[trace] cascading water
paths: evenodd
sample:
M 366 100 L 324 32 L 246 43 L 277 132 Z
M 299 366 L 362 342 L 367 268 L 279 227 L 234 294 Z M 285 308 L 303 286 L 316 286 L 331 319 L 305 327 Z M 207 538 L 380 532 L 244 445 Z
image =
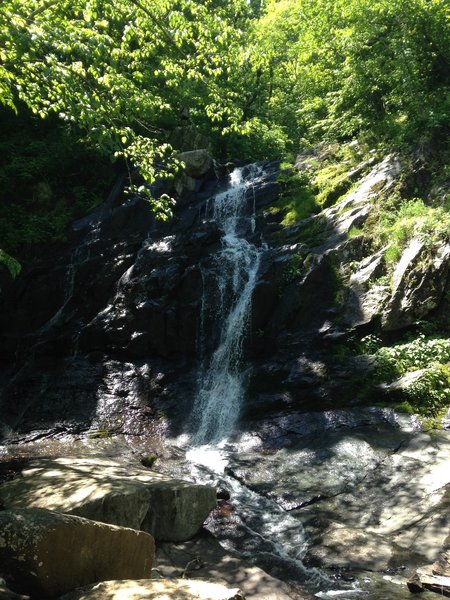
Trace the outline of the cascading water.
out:
M 218 344 L 209 360 L 205 360 L 200 372 L 197 397 L 194 404 L 193 415 L 194 434 L 192 439 L 196 445 L 225 440 L 231 433 L 237 420 L 244 395 L 243 377 L 241 365 L 242 349 L 250 314 L 252 296 L 256 281 L 262 250 L 243 237 L 241 231 L 250 228 L 254 232 L 254 214 L 250 217 L 243 216 L 246 205 L 247 194 L 258 176 L 262 176 L 262 170 L 259 166 L 246 167 L 247 175 L 243 176 L 243 168 L 233 171 L 229 188 L 215 197 L 213 208 L 213 218 L 224 234 L 222 238 L 222 247 L 214 259 L 215 265 L 212 282 L 208 281 L 206 285 L 213 288 L 214 308 L 216 318 L 215 326 L 219 326 L 220 331 Z
M 286 581 L 293 583 L 300 582 L 315 590 L 329 587 L 329 579 L 318 570 L 306 568 L 302 561 L 307 549 L 305 532 L 299 519 L 285 511 L 273 500 L 251 490 L 233 476 L 226 474 L 228 462 L 234 452 L 239 452 L 239 442 L 230 442 L 245 395 L 242 357 L 244 340 L 248 330 L 252 299 L 264 246 L 251 243 L 245 236 L 255 237 L 255 207 L 251 216 L 245 216 L 255 186 L 267 176 L 261 167 L 252 166 L 234 170 L 228 189 L 216 196 L 210 209 L 214 220 L 223 233 L 220 249 L 213 259 L 213 268 L 203 272 L 204 293 L 201 323 L 201 349 L 203 353 L 191 423 L 192 433 L 186 455 L 192 480 L 228 490 L 233 508 L 231 521 L 227 515 L 224 522 L 212 518 L 207 526 L 224 547 L 244 557 Z M 206 351 L 211 338 L 218 341 L 211 353 Z M 186 477 L 185 465 L 182 472 Z
M 255 207 L 251 210 L 252 191 L 267 175 L 261 167 L 254 165 L 233 171 L 229 187 L 215 197 L 210 209 L 213 219 L 223 233 L 220 249 L 213 260 L 213 267 L 203 272 L 204 295 L 202 313 L 201 350 L 203 354 L 192 418 L 192 433 L 186 458 L 190 463 L 191 477 L 198 482 L 207 483 L 228 489 L 235 509 L 235 524 L 222 536 L 220 529 L 211 524 L 211 529 L 224 546 L 245 557 L 263 565 L 268 561 L 291 571 L 291 578 L 300 580 L 323 579 L 319 573 L 306 570 L 301 561 L 306 550 L 304 530 L 300 521 L 287 513 L 272 500 L 253 492 L 234 478 L 224 474 L 233 445 L 228 441 L 235 427 L 245 395 L 245 386 L 242 360 L 243 346 L 250 318 L 252 297 L 255 287 L 264 244 L 255 245 L 244 236 L 255 237 Z M 208 353 L 206 349 L 212 337 L 217 341 L 214 349 Z

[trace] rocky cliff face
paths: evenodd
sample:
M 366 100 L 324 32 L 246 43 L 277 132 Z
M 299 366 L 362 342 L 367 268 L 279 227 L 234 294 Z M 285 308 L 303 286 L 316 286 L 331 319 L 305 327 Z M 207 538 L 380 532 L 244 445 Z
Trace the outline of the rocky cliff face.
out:
M 14 284 L 2 290 L 2 380 L 5 384 L 2 394 L 1 408 L 4 433 L 40 430 L 69 431 L 100 430 L 104 432 L 137 434 L 155 431 L 169 409 L 174 428 L 179 415 L 185 417 L 192 399 L 192 387 L 198 362 L 198 333 L 203 291 L 201 274 L 212 268 L 211 255 L 220 243 L 220 231 L 209 218 L 209 198 L 226 184 L 226 177 L 218 177 L 212 166 L 205 173 L 191 170 L 182 180 L 182 191 L 171 223 L 156 222 L 145 200 L 134 199 L 123 202 L 120 181 L 106 203 L 89 216 L 73 224 L 70 244 L 38 259 Z M 276 165 L 267 165 L 267 175 L 246 200 L 258 208 L 276 199 Z M 262 237 L 259 228 L 254 235 Z
M 211 257 L 220 244 L 221 233 L 210 217 L 210 198 L 226 184 L 226 173 L 220 178 L 206 155 L 177 184 L 180 194 L 173 220 L 168 223 L 155 221 L 144 199 L 122 200 L 120 181 L 105 204 L 90 215 L 73 224 L 69 243 L 38 259 L 11 285 L 3 287 L 1 299 L 3 388 L 0 402 L 4 435 L 44 430 L 48 433 L 90 431 L 103 433 L 158 434 L 169 429 L 172 434 L 181 432 L 193 399 L 199 356 L 199 334 L 205 273 L 214 268 Z M 330 407 L 336 402 L 353 403 L 346 385 L 350 371 L 370 368 L 370 360 L 337 365 L 335 348 L 356 331 L 358 336 L 374 331 L 395 332 L 448 305 L 445 295 L 450 261 L 450 244 L 439 240 L 429 244 L 414 237 L 401 254 L 389 282 L 383 249 L 374 253 L 367 234 L 351 235 L 375 213 L 380 197 L 386 196 L 402 175 L 401 161 L 392 155 L 379 163 L 349 174 L 354 186 L 338 203 L 290 227 L 282 226 L 267 207 L 274 203 L 278 194 L 277 165 L 265 164 L 266 174 L 248 194 L 247 203 L 256 210 L 256 226 L 247 236 L 260 245 L 266 245 L 253 298 L 251 326 L 245 348 L 248 365 L 248 398 L 243 411 L 250 416 L 291 408 Z M 213 345 L 216 333 L 212 329 L 206 339 Z M 305 169 L 305 161 L 299 161 L 299 168 Z
M 445 364 L 450 361 L 448 338 L 450 243 L 445 225 L 426 235 L 427 228 L 410 228 L 400 245 L 388 236 L 376 236 L 382 206 L 397 213 L 392 198 L 405 179 L 404 165 L 396 156 L 377 161 L 373 157 L 340 176 L 337 187 L 327 193 L 320 212 L 286 225 L 277 209 L 280 188 L 278 164 L 264 164 L 264 174 L 247 190 L 244 201 L 255 221 L 241 220 L 242 234 L 262 251 L 243 354 L 247 393 L 235 434 L 228 442 L 227 474 L 220 474 L 223 496 L 206 526 L 234 552 L 253 557 L 258 565 L 293 586 L 312 576 L 304 567 L 381 571 L 419 565 L 434 560 L 448 531 L 449 432 L 419 432 L 416 419 L 380 405 L 397 401 L 409 386 L 429 376 L 421 396 L 427 406 L 436 391 L 439 402 L 431 408 L 436 414 L 446 402 Z M 224 234 L 212 219 L 211 198 L 228 184 L 228 168 L 218 169 L 204 153 L 175 185 L 179 199 L 171 222 L 157 222 L 143 199 L 123 200 L 120 181 L 105 204 L 73 225 L 68 243 L 39 257 L 13 282 L 1 281 L 1 324 L 0 419 L 7 457 L 24 448 L 16 443 L 30 441 L 28 453 L 55 456 L 91 453 L 122 459 L 138 439 L 138 455 L 158 453 L 157 469 L 162 473 L 217 483 L 217 473 L 191 471 L 183 453 L 164 442 L 188 431 L 201 357 L 214 349 L 219 335 L 214 305 L 205 310 L 205 288 L 220 265 L 214 257 Z M 375 579 L 368 598 L 406 597 Z M 298 157 L 297 168 L 313 179 L 317 155 Z M 392 355 L 403 367 L 401 378 L 385 360 Z M 432 337 L 419 333 L 423 319 L 435 329 Z M 321 576 L 320 589 L 335 585 Z M 433 366 L 420 364 L 427 353 Z M 409 343 L 397 345 L 409 330 Z

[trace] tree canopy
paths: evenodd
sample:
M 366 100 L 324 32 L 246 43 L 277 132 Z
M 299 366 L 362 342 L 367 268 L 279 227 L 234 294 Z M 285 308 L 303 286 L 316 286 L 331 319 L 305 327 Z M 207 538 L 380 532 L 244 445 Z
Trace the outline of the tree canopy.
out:
M 0 60 L 0 98 L 3 104 L 15 107 L 19 99 L 44 118 L 54 112 L 106 152 L 124 154 L 139 163 L 145 177 L 152 178 L 154 159 L 163 156 L 169 171 L 174 165 L 168 160 L 167 131 L 178 124 L 181 111 L 186 108 L 193 123 L 212 136 L 266 138 L 262 152 L 272 145 L 282 150 L 287 142 L 298 146 L 302 137 L 311 140 L 322 136 L 349 137 L 372 127 L 389 136 L 398 127 L 437 127 L 449 121 L 449 9 L 446 0 L 276 0 L 258 1 L 230 0 L 5 0 L 1 9 Z
M 239 156 L 256 159 L 282 157 L 325 139 L 340 141 L 362 136 L 389 146 L 409 144 L 428 136 L 447 134 L 450 120 L 450 50 L 449 5 L 445 0 L 226 0 L 3 0 L 0 11 L 0 103 L 8 110 L 23 111 L 23 107 L 46 120 L 57 118 L 74 137 L 107 156 L 126 158 L 127 164 L 138 168 L 144 180 L 151 183 L 159 169 L 169 178 L 179 169 L 172 132 L 187 121 L 209 139 L 217 156 Z M 171 212 L 167 199 L 151 199 L 154 209 L 163 216 Z

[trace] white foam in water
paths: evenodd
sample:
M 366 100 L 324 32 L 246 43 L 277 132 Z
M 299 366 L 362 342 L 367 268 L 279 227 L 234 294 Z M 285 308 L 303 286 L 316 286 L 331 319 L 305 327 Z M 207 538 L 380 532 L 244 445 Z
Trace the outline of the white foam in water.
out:
M 350 595 L 357 594 L 365 594 L 368 592 L 364 592 L 360 589 L 353 589 L 349 590 L 331 590 L 324 592 L 319 592 L 315 594 L 315 597 L 323 599 L 330 598 L 341 598 L 344 600 Z
M 251 218 L 242 216 L 247 203 L 246 194 L 262 171 L 256 167 L 246 167 L 248 177 L 244 178 L 242 169 L 235 169 L 231 175 L 230 187 L 215 197 L 213 207 L 213 218 L 224 233 L 222 240 L 222 248 L 215 257 L 213 273 L 210 281 L 213 292 L 212 300 L 208 303 L 204 297 L 203 310 L 211 310 L 210 304 L 214 301 L 215 322 L 220 331 L 218 344 L 209 359 L 205 359 L 199 375 L 198 390 L 193 409 L 194 440 L 197 445 L 226 439 L 231 433 L 238 418 L 244 395 L 244 387 L 241 360 L 243 343 L 249 320 L 253 292 L 256 284 L 262 249 L 247 241 L 241 232 L 240 226 L 251 223 Z M 200 339 L 204 340 L 206 333 L 202 330 Z M 205 319 L 202 313 L 201 323 L 204 328 Z
M 203 446 L 191 448 L 186 454 L 186 459 L 194 464 L 206 467 L 215 474 L 223 474 L 228 463 L 228 459 L 221 448 L 208 445 L 203 445 Z

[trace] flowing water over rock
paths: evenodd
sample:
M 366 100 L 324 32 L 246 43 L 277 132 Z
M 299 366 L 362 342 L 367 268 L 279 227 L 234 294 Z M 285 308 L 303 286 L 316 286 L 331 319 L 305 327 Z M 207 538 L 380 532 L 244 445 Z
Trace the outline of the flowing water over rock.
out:
M 251 217 L 245 216 L 248 192 L 262 173 L 262 169 L 256 166 L 236 170 L 232 173 L 230 187 L 215 197 L 212 211 L 214 220 L 223 232 L 222 245 L 214 260 L 214 271 L 210 274 L 204 274 L 204 295 L 202 315 L 201 345 L 205 345 L 207 313 L 213 313 L 213 327 L 218 328 L 218 344 L 211 357 L 205 357 L 200 371 L 197 397 L 194 404 L 193 415 L 194 442 L 198 444 L 226 439 L 232 431 L 239 414 L 244 395 L 243 376 L 241 361 L 244 337 L 246 333 L 251 307 L 252 296 L 256 281 L 262 249 L 247 240 L 243 235 L 249 230 L 254 233 L 254 209 Z
M 302 524 L 271 499 L 259 494 L 225 474 L 229 459 L 228 439 L 233 433 L 245 396 L 244 371 L 242 362 L 243 344 L 247 332 L 252 300 L 264 245 L 257 246 L 245 238 L 255 233 L 254 205 L 248 206 L 255 181 L 265 174 L 260 167 L 254 165 L 233 171 L 229 187 L 214 198 L 211 217 L 223 232 L 222 244 L 214 259 L 214 270 L 203 275 L 204 293 L 202 312 L 201 351 L 203 355 L 193 413 L 193 433 L 190 442 L 192 447 L 186 454 L 192 479 L 223 488 L 232 499 L 232 506 L 222 504 L 208 523 L 208 528 L 225 548 L 263 567 L 274 566 L 276 574 L 284 576 L 294 582 L 307 581 L 315 588 L 328 584 L 328 578 L 316 569 L 306 569 L 302 562 L 307 547 Z M 206 327 L 207 323 L 217 330 L 217 345 L 209 357 L 206 352 L 208 331 Z M 212 319 L 208 318 L 211 312 L 215 315 Z
M 450 433 L 429 434 L 408 427 L 391 410 L 362 407 L 348 381 L 357 369 L 370 370 L 371 356 L 353 357 L 343 366 L 336 362 L 335 350 L 346 327 L 370 326 L 383 312 L 384 302 L 372 302 L 373 282 L 385 272 L 377 254 L 370 258 L 360 236 L 346 238 L 349 228 L 362 224 L 374 203 L 373 185 L 382 174 L 388 187 L 397 172 L 386 163 L 373 172 L 348 199 L 292 227 L 282 227 L 275 212 L 265 209 L 278 198 L 277 164 L 235 170 L 225 192 L 216 193 L 224 181 L 211 176 L 179 200 L 172 223 L 154 223 L 146 202 L 135 199 L 108 204 L 74 226 L 73 237 L 63 257 L 51 257 L 19 279 L 2 304 L 4 366 L 0 375 L 5 384 L 0 404 L 0 420 L 16 441 L 0 456 L 70 456 L 76 451 L 133 460 L 157 456 L 156 470 L 220 487 L 220 504 L 205 526 L 236 556 L 244 556 L 300 592 L 287 598 L 310 598 L 305 588 L 321 598 L 408 599 L 409 593 L 397 569 L 432 562 L 449 528 L 450 476 L 448 472 Z M 335 307 L 336 289 L 333 267 L 368 258 L 350 280 L 351 299 L 343 316 Z M 433 281 L 443 281 L 433 293 L 433 307 L 438 303 L 446 277 L 433 271 Z M 182 445 L 178 437 L 187 427 L 190 436 Z M 307 236 L 311 225 L 319 225 L 317 235 Z M 167 447 L 171 438 L 183 450 Z M 188 422 L 194 398 L 196 410 Z M 387 579 L 398 576 L 400 586 Z M 447 315 L 446 303 L 438 309 Z

